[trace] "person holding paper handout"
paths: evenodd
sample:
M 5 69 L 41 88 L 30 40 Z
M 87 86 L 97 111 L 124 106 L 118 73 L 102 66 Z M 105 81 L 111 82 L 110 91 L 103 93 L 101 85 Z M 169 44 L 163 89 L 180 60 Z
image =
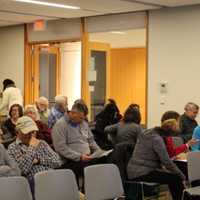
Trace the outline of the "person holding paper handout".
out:
M 96 157 L 101 157 L 100 155 L 102 150 L 100 148 L 96 143 L 90 130 L 88 124 L 85 120 L 85 109 L 81 103 L 75 103 L 72 107 L 71 111 L 69 113 L 65 113 L 65 116 L 63 117 L 54 125 L 52 133 L 53 144 L 55 149 L 60 155 L 63 159 L 64 163 L 62 168 L 68 168 L 73 170 L 76 175 L 77 181 L 79 176 L 83 175 L 83 168 L 89 165 L 99 163 L 101 159 L 96 159 Z

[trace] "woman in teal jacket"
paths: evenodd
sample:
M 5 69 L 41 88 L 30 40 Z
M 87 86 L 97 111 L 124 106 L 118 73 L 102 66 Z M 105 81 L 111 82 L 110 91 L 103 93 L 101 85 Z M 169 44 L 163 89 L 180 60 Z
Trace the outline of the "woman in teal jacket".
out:
M 200 151 L 200 126 L 198 126 L 194 129 L 192 138 L 194 138 L 199 141 L 196 145 L 194 145 L 191 147 L 192 151 Z

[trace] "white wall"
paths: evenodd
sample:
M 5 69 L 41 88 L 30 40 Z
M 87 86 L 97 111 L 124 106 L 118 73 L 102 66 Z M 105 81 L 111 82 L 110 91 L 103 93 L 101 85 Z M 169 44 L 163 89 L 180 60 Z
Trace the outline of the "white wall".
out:
M 86 18 L 86 23 L 87 29 L 89 33 L 102 32 L 115 31 L 133 29 L 138 29 L 145 28 L 146 13 L 144 12 L 135 12 L 131 13 L 125 13 L 113 15 L 107 15 L 90 17 Z
M 61 94 L 66 95 L 68 98 L 69 109 L 70 109 L 76 99 L 80 99 L 81 97 L 81 42 L 75 42 L 71 43 L 65 43 L 61 45 Z
M 195 102 L 200 105 L 200 94 L 199 90 L 200 82 L 200 13 L 200 6 L 194 7 L 184 7 L 172 9 L 164 9 L 157 11 L 150 11 L 149 22 L 149 40 L 148 83 L 148 128 L 159 124 L 162 113 L 167 110 L 175 110 L 183 114 L 183 106 L 189 101 Z M 159 91 L 159 83 L 164 81 L 167 81 L 167 92 L 162 98 L 162 94 Z
M 90 41 L 100 42 L 109 43 L 111 47 L 111 48 L 115 48 L 134 47 L 145 47 L 146 45 L 146 29 L 142 28 L 144 29 L 137 29 L 125 30 L 121 30 L 118 32 L 104 32 L 94 33 L 90 33 L 89 36 Z
M 23 93 L 24 87 L 24 30 L 23 26 L 10 26 L 8 27 L 4 27 L 0 28 L 0 90 L 2 90 L 2 82 L 5 78 L 9 78 L 13 79 L 16 83 L 17 87 L 21 89 Z

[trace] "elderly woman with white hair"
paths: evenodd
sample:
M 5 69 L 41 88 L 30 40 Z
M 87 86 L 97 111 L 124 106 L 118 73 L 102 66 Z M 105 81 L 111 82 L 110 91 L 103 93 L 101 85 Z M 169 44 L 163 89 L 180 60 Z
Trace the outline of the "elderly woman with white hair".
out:
M 57 120 L 61 118 L 68 109 L 67 107 L 68 103 L 67 101 L 67 97 L 62 95 L 57 95 L 55 98 L 55 105 L 51 108 L 50 113 L 48 120 L 48 126 L 49 128 L 53 128 L 53 127 Z
M 35 103 L 36 106 L 40 117 L 40 120 L 44 123 L 48 125 L 48 117 L 50 113 L 50 111 L 48 107 L 49 106 L 49 102 L 47 98 L 42 96 L 38 98 Z
M 28 105 L 25 107 L 24 114 L 24 115 L 28 116 L 33 119 L 33 122 L 34 120 L 38 128 L 38 131 L 36 137 L 38 139 L 45 140 L 51 147 L 53 146 L 52 143 L 51 133 L 51 129 L 49 129 L 47 125 L 40 120 L 38 112 L 35 106 L 36 105 Z

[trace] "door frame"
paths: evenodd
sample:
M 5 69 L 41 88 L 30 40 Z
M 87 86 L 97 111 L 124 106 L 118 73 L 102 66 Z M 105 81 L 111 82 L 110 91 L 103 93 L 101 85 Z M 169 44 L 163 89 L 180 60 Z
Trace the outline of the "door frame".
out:
M 88 107 L 89 113 L 88 117 L 90 120 L 91 102 L 89 87 L 89 83 L 88 78 L 89 68 L 91 53 L 92 50 L 101 51 L 105 52 L 106 54 L 106 94 L 105 99 L 108 99 L 110 96 L 110 44 L 106 43 L 99 42 L 89 41 L 86 50 L 84 60 L 85 64 L 83 70 L 83 78 L 82 91 L 84 91 L 84 94 L 83 92 L 82 96 L 86 103 Z
M 109 43 L 95 42 L 89 42 L 89 60 L 91 56 L 91 51 L 94 50 L 98 51 L 102 51 L 106 53 L 106 94 L 105 99 L 108 99 L 110 96 L 110 45 Z
M 39 96 L 39 57 L 41 49 L 42 48 L 48 48 L 48 52 L 52 53 L 57 55 L 56 72 L 56 94 L 59 94 L 60 92 L 60 75 L 61 71 L 60 60 L 60 51 L 58 47 L 56 47 L 52 44 L 48 44 L 48 46 L 45 46 L 41 44 L 28 44 L 26 47 L 26 55 L 28 56 L 25 67 L 25 93 L 25 105 L 34 103 L 35 101 Z

